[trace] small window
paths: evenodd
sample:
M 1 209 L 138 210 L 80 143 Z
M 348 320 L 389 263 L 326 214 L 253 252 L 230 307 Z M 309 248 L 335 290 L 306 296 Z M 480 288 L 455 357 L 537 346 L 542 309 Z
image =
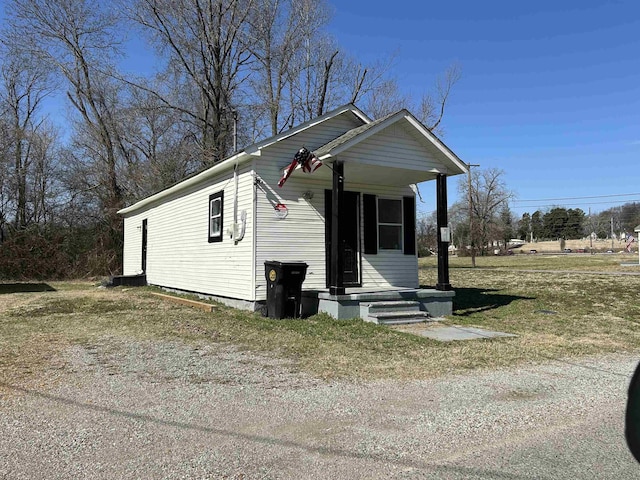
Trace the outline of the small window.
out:
M 382 250 L 402 250 L 403 238 L 402 224 L 403 218 L 402 200 L 396 199 L 390 199 L 378 198 L 378 232 L 379 248 Z
M 218 242 L 222 242 L 223 214 L 223 191 L 216 193 L 209 196 L 209 232 L 208 239 L 209 243 Z

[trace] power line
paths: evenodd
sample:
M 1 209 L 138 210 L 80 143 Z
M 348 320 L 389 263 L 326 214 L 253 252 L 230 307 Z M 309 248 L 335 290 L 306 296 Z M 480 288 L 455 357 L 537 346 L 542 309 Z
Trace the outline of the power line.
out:
M 513 203 L 520 202 L 533 202 L 552 201 L 575 200 L 593 199 L 604 198 L 620 197 L 631 196 L 640 196 L 640 193 L 630 193 L 628 194 L 616 194 L 593 196 L 572 197 L 556 198 L 537 199 L 517 200 L 512 200 Z
M 640 201 L 640 199 L 636 200 L 621 200 L 605 202 L 595 202 L 573 203 L 568 205 L 601 205 L 599 204 L 606 205 L 632 203 Z M 514 207 L 519 209 L 528 208 L 534 208 L 555 207 L 559 204 L 542 204 L 540 205 L 514 205 Z M 596 197 L 589 197 L 594 198 Z M 586 197 L 584 198 L 590 198 Z

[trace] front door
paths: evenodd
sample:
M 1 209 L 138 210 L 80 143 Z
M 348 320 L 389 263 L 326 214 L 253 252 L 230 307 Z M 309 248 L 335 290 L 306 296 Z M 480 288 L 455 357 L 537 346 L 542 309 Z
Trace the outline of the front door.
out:
M 146 274 L 147 262 L 147 219 L 143 219 L 142 224 L 142 243 L 141 260 L 142 258 L 141 265 L 142 274 Z
M 356 192 L 345 191 L 343 194 L 343 205 L 341 209 L 341 224 L 343 235 L 342 243 L 344 263 L 344 273 L 343 281 L 345 287 L 352 287 L 361 285 L 359 273 L 360 269 L 360 194 Z M 325 190 L 325 233 L 326 255 L 326 271 L 327 287 L 329 287 L 331 275 L 331 264 L 330 257 L 331 249 L 332 207 L 332 190 Z

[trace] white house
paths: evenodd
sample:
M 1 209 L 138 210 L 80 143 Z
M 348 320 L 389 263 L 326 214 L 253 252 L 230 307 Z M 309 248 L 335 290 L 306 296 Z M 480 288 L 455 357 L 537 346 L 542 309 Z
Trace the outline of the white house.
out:
M 198 174 L 121 210 L 124 221 L 124 275 L 144 274 L 148 284 L 205 295 L 240 308 L 255 309 L 266 302 L 267 294 L 264 261 L 304 261 L 308 266 L 303 288 L 303 310 L 307 313 L 326 311 L 339 318 L 370 317 L 375 307 L 368 308 L 375 301 L 395 301 L 398 308 L 408 308 L 410 302 L 435 316 L 450 313 L 453 294 L 448 279 L 446 178 L 466 172 L 466 165 L 406 109 L 373 122 L 354 105 L 346 105 L 276 136 L 257 143 Z M 437 183 L 438 224 L 442 233 L 439 261 L 438 283 L 434 289 L 419 289 L 415 228 L 415 183 L 435 179 Z M 281 187 L 277 186 L 285 169 L 303 146 L 324 164 L 311 174 L 298 167 Z

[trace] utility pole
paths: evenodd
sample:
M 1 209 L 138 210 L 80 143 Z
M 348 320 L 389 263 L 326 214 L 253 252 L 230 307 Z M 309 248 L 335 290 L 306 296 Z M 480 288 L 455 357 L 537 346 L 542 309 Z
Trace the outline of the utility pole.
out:
M 590 233 L 589 231 L 590 245 L 590 252 L 592 255 L 594 254 L 593 249 L 593 234 L 594 230 L 593 225 L 593 219 L 591 213 L 591 207 L 589 207 L 589 227 Z
M 479 164 L 471 164 L 467 164 L 468 170 L 468 192 L 469 214 L 469 233 L 471 253 L 472 267 L 476 268 L 476 258 L 475 251 L 474 234 L 473 211 L 472 181 L 471 172 L 471 167 L 479 167 Z
M 614 219 L 615 218 L 611 217 L 611 245 L 612 252 L 614 249 Z

